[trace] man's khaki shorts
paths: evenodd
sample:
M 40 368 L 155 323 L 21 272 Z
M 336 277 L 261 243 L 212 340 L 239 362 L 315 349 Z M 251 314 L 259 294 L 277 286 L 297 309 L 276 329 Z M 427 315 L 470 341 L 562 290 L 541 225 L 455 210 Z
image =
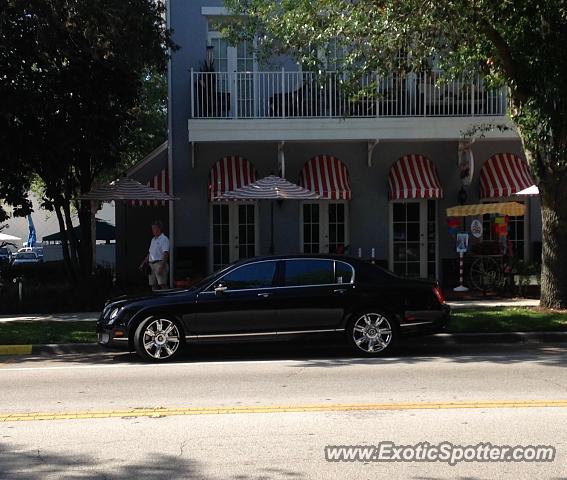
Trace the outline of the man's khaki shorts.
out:
M 149 285 L 153 287 L 160 286 L 167 286 L 168 282 L 169 270 L 169 266 L 167 263 L 164 265 L 160 262 L 156 263 L 150 263 L 151 272 L 149 276 Z M 161 267 L 161 272 L 158 271 Z

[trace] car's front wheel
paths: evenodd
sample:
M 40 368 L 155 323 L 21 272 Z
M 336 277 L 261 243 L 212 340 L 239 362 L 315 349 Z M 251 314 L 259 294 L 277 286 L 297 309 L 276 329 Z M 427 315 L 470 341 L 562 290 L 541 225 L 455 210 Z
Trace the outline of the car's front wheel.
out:
M 361 313 L 355 315 L 351 321 L 347 330 L 348 340 L 355 352 L 370 356 L 374 356 L 382 354 L 391 349 L 397 338 L 397 331 L 395 323 L 386 315 L 378 312 L 369 311 Z
M 157 317 L 151 317 L 141 322 L 136 329 L 134 337 L 134 344 L 137 354 L 142 358 L 157 362 L 170 361 L 180 353 L 183 343 L 182 329 L 178 322 L 172 319 Z

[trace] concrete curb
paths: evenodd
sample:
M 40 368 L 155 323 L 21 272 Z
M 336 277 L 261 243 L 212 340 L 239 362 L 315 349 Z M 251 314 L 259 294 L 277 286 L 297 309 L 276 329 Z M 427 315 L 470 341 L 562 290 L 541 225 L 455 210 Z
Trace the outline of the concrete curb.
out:
M 518 332 L 496 333 L 442 333 L 426 336 L 416 336 L 405 339 L 403 343 L 411 344 L 452 346 L 457 345 L 484 345 L 507 344 L 554 343 L 567 343 L 567 331 L 563 332 Z M 32 354 L 45 355 L 85 354 L 109 351 L 103 348 L 96 343 L 71 343 L 69 344 L 12 345 L 0 345 L 0 355 L 28 355 Z
M 92 353 L 96 353 L 104 350 L 96 343 L 71 343 L 69 344 L 48 344 L 26 345 L 0 345 L 0 356 L 13 355 L 22 355 L 45 354 L 56 355 L 69 354 Z
M 24 355 L 32 353 L 32 345 L 0 345 L 0 356 L 5 355 Z

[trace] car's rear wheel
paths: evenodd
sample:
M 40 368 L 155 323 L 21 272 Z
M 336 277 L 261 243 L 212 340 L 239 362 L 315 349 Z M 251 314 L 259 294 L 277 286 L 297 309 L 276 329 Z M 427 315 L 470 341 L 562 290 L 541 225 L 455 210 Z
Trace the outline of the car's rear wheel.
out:
M 157 362 L 162 362 L 171 360 L 179 354 L 182 348 L 184 341 L 182 334 L 182 329 L 177 321 L 169 318 L 163 318 L 155 316 L 147 319 L 140 323 L 135 332 L 134 339 L 134 344 L 137 354 L 142 358 Z
M 396 324 L 386 315 L 382 313 L 373 311 L 367 311 L 355 315 L 351 321 L 347 330 L 348 340 L 355 352 L 370 356 L 376 356 L 390 350 L 397 339 L 397 333 Z

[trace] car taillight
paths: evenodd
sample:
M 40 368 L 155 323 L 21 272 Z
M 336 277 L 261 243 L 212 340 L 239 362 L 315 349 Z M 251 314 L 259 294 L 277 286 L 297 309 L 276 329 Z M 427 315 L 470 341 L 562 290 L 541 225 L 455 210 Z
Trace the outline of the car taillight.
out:
M 445 303 L 445 299 L 443 294 L 441 290 L 438 286 L 434 286 L 436 287 L 433 287 L 433 292 L 440 304 L 444 304 Z

